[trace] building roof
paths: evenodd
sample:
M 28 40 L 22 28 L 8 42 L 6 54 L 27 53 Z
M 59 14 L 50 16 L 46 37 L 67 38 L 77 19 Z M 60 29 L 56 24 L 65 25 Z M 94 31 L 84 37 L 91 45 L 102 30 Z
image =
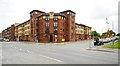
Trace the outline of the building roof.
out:
M 30 14 L 34 12 L 38 12 L 45 13 L 45 12 L 37 10 L 32 10 L 30 13 Z
M 87 26 L 83 24 L 74 23 L 77 25 L 84 26 L 84 27 L 93 28 L 91 27 Z
M 21 25 L 30 21 L 31 20 L 28 20 L 24 22 L 14 27 L 17 27 Z
M 29 22 L 30 22 L 30 20 L 26 20 L 28 21 L 23 22 L 23 24 Z
M 54 13 L 54 16 L 60 16 L 67 17 L 63 14 L 57 13 Z M 42 16 L 49 16 L 49 13 L 43 13 L 42 15 L 38 16 L 38 18 Z
M 64 14 L 56 13 L 55 12 L 54 16 L 61 16 L 66 17 Z
M 66 11 L 59 12 L 62 13 L 67 12 L 71 12 L 75 14 L 76 14 L 76 13 L 70 10 L 66 10 Z

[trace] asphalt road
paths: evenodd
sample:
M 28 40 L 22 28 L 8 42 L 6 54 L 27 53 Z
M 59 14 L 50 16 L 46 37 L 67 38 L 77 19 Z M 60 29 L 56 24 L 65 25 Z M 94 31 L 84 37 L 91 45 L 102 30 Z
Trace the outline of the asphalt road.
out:
M 109 52 L 99 51 L 94 51 L 88 50 L 88 49 L 90 45 L 90 41 L 89 40 L 87 41 L 70 42 L 64 43 L 58 43 L 60 44 L 54 43 L 55 44 L 51 43 L 40 43 L 24 42 L 1 42 L 0 45 L 0 47 L 2 43 L 2 64 L 118 64 L 118 53 Z

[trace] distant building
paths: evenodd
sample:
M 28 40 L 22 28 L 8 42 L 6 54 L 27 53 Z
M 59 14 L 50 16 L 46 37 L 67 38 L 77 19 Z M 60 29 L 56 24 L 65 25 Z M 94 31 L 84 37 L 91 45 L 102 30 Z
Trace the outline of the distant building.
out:
M 12 25 L 6 29 L 2 31 L 2 38 L 9 39 L 11 41 L 15 41 L 15 26 L 19 24 L 17 23 Z
M 81 24 L 75 23 L 75 26 L 76 30 L 75 28 L 76 32 L 76 40 L 82 40 L 87 39 L 91 39 L 91 30 L 92 28 L 88 26 Z
M 15 27 L 15 36 L 16 40 L 23 41 L 30 41 L 30 20 L 29 20 L 25 22 L 20 24 Z

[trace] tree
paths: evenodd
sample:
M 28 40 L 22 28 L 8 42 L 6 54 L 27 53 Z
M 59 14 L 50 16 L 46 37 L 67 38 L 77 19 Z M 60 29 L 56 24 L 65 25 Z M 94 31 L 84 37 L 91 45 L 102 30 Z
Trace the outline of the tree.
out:
M 109 34 L 113 34 L 111 35 L 114 36 L 117 34 L 111 30 L 107 32 L 111 33 Z
M 116 35 L 116 33 L 111 30 L 108 31 L 103 33 L 102 32 L 102 37 L 106 37 L 104 38 L 108 37 L 111 37 Z
M 108 36 L 108 32 L 104 32 L 103 34 L 102 32 L 102 37 L 107 37 Z
M 100 37 L 100 33 L 95 32 L 97 31 L 92 31 L 92 38 Z

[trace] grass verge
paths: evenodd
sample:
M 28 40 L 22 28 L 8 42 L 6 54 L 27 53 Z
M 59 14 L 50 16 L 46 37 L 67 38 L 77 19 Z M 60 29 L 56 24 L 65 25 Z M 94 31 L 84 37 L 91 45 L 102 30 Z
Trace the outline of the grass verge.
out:
M 120 49 L 120 42 L 118 41 L 117 40 L 114 44 L 114 49 Z M 103 47 L 105 48 L 113 48 L 113 45 L 109 44 L 111 45 L 107 45 Z

